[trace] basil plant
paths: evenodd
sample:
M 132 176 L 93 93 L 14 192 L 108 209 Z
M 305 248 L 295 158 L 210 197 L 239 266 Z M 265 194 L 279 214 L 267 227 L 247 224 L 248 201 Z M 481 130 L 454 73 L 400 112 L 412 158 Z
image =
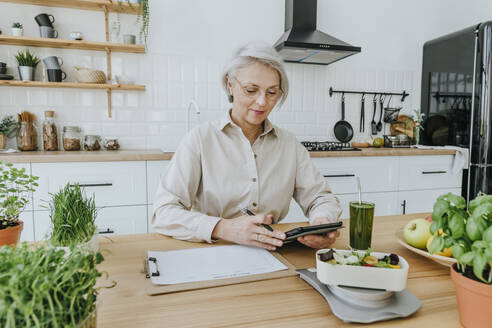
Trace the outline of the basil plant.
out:
M 432 216 L 432 223 L 430 227 L 430 232 L 437 235 L 432 241 L 429 247 L 429 252 L 432 254 L 442 251 L 444 248 L 453 247 L 453 257 L 458 261 L 458 270 L 467 275 L 473 274 L 477 279 L 488 284 L 492 284 L 492 275 L 490 271 L 492 264 L 492 195 L 480 194 L 469 203 L 468 210 L 466 208 L 466 202 L 464 198 L 460 196 L 449 193 L 439 197 L 434 205 Z

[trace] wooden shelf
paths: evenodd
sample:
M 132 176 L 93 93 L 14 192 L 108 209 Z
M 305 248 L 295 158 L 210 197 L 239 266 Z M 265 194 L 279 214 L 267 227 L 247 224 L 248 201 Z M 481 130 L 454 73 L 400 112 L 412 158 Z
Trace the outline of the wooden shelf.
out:
M 89 89 L 114 90 L 144 91 L 146 89 L 145 85 L 134 85 L 112 84 L 95 84 L 87 83 L 65 82 L 53 82 L 31 81 L 7 80 L 0 80 L 0 86 L 32 87 L 55 88 L 66 88 Z
M 110 50 L 112 52 L 137 53 L 145 53 L 145 46 L 141 45 L 123 44 L 119 43 L 101 42 L 65 40 L 58 39 L 29 37 L 21 36 L 23 37 L 0 35 L 0 45 L 10 45 L 25 46 L 42 47 L 53 48 L 76 49 L 102 51 Z
M 133 4 L 130 6 L 126 1 L 119 3 L 115 0 L 0 0 L 0 2 L 5 2 L 26 4 L 43 6 L 54 7 L 59 7 L 77 9 L 87 10 L 104 11 L 106 6 L 109 12 L 119 12 L 129 14 L 138 14 L 139 4 Z

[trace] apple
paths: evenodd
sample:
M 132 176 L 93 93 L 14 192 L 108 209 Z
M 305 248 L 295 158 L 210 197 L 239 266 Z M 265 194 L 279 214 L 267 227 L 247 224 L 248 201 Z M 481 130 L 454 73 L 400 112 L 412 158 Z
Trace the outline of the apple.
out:
M 429 231 L 431 223 L 426 220 L 421 218 L 411 220 L 407 223 L 404 229 L 404 237 L 406 242 L 410 245 L 414 247 L 422 249 L 426 249 L 426 245 L 428 240 L 431 236 Z

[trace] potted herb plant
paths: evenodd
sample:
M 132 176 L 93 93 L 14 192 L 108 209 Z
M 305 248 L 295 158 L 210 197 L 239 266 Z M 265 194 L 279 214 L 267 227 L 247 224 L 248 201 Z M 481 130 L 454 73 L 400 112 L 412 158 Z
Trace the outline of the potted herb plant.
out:
M 6 163 L 0 162 L 0 245 L 10 245 L 14 246 L 18 243 L 23 226 L 23 222 L 19 220 L 19 216 L 22 211 L 29 202 L 30 193 L 34 191 L 34 187 L 39 186 L 36 182 L 39 178 L 26 174 L 25 169 L 17 169 L 10 163 Z
M 451 277 L 455 286 L 461 323 L 466 327 L 490 327 L 490 311 L 492 307 L 492 276 L 491 272 L 492 262 L 492 195 L 481 194 L 469 202 L 468 211 L 466 207 L 466 200 L 462 197 L 449 193 L 439 197 L 434 205 L 430 232 L 434 233 L 442 229 L 443 233 L 435 236 L 429 246 L 429 250 L 431 254 L 441 251 L 445 248 L 452 247 L 453 256 L 458 261 L 451 269 Z
M 64 188 L 60 190 L 55 194 L 51 194 L 51 199 L 49 204 L 50 216 L 52 227 L 52 233 L 50 239 L 51 244 L 55 246 L 68 247 L 76 245 L 85 245 L 97 252 L 98 246 L 98 242 L 95 222 L 97 215 L 97 210 L 95 204 L 94 196 L 90 197 L 86 197 L 78 184 L 72 185 L 69 182 Z
M 140 43 L 144 42 L 146 45 L 147 41 L 150 22 L 150 13 L 149 0 L 118 0 L 119 10 L 117 13 L 117 27 L 118 35 L 121 27 L 120 20 L 120 12 L 123 12 L 122 2 L 127 2 L 130 8 L 134 8 L 133 5 L 138 5 L 137 12 L 137 24 L 140 23 L 139 40 Z
M 19 78 L 23 81 L 34 81 L 35 77 L 35 69 L 40 61 L 40 59 L 34 55 L 27 49 L 24 53 L 20 51 L 15 55 L 18 65 Z
M 7 115 L 0 119 L 0 149 L 5 149 L 6 145 L 7 138 L 12 137 L 15 133 L 17 128 L 17 124 L 14 119 L 14 117 L 10 115 Z
M 23 36 L 23 26 L 22 24 L 18 22 L 14 22 L 12 26 L 12 35 L 15 36 Z
M 14 249 L 7 247 L 0 248 L 0 270 L 1 274 L 0 293 L 2 297 L 0 301 L 0 326 L 8 328 L 19 327 L 50 327 L 95 328 L 97 316 L 97 298 L 101 288 L 111 288 L 115 286 L 115 282 L 107 286 L 95 285 L 102 273 L 96 267 L 104 260 L 101 253 L 88 253 L 78 249 L 73 249 L 69 257 L 64 250 L 42 245 L 36 248 L 23 243 L 21 247 Z

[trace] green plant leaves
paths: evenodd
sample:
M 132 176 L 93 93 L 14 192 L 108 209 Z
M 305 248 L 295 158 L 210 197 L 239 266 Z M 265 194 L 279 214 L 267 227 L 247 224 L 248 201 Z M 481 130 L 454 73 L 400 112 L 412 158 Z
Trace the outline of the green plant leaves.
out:
M 483 219 L 475 219 L 471 218 L 467 221 L 466 226 L 466 230 L 467 236 L 471 239 L 469 240 L 475 241 L 481 239 L 482 235 L 483 232 L 485 227 L 481 221 Z
M 483 272 L 487 263 L 486 257 L 483 253 L 479 251 L 475 251 L 474 253 L 473 266 L 473 272 L 476 277 L 485 282 L 487 282 L 487 281 L 483 276 Z
M 461 211 L 457 212 L 454 212 L 451 216 L 450 220 L 449 221 L 449 227 L 451 234 L 451 236 L 455 239 L 462 237 L 465 232 L 465 214 Z
M 492 243 L 492 225 L 491 225 L 483 232 L 482 239 L 487 242 Z
M 429 253 L 433 254 L 442 251 L 444 248 L 445 242 L 443 237 L 440 235 L 435 235 L 429 247 Z
M 476 208 L 483 204 L 488 203 L 492 203 L 492 195 L 481 194 L 469 202 L 469 211 L 473 213 Z

